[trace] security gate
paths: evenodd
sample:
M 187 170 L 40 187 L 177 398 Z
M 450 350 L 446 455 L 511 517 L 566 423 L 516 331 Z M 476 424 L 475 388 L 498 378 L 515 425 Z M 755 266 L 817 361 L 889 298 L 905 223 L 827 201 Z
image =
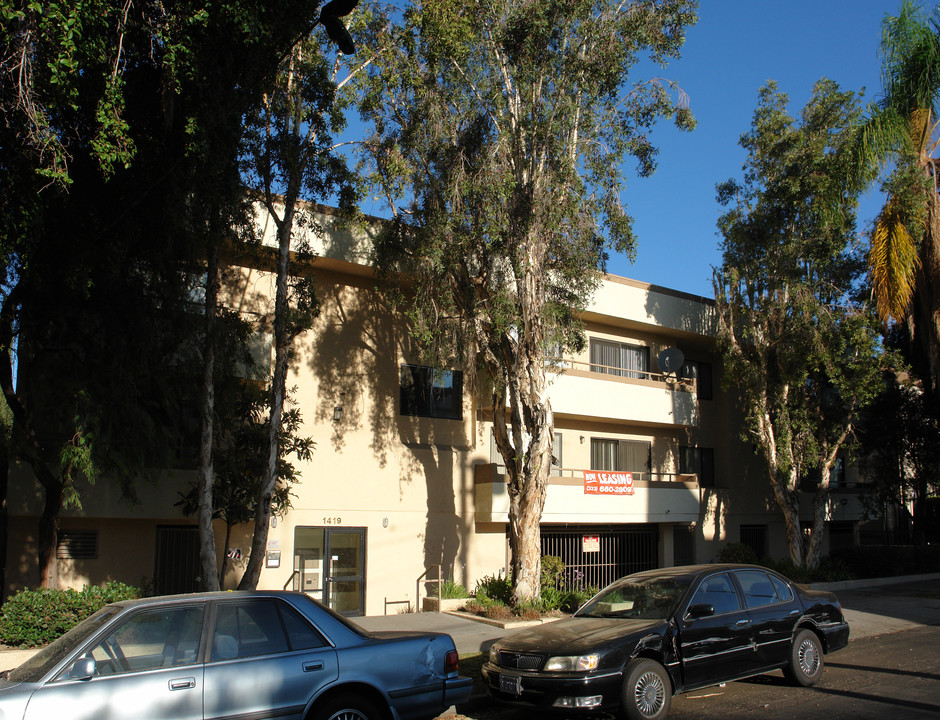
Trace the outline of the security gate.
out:
M 577 526 L 554 527 L 543 525 L 541 529 L 541 554 L 560 557 L 565 565 L 564 586 L 571 588 L 601 588 L 613 581 L 628 574 L 656 568 L 658 564 L 659 528 L 655 525 Z

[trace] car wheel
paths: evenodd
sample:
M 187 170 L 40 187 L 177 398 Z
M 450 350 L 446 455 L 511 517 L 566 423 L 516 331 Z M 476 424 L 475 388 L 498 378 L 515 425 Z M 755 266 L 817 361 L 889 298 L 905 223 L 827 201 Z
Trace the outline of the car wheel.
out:
M 333 696 L 314 706 L 311 716 L 311 720 L 382 720 L 383 717 L 376 706 L 366 698 L 349 693 Z
M 799 685 L 806 687 L 816 684 L 822 675 L 824 666 L 823 651 L 821 644 L 815 633 L 807 629 L 803 629 L 798 632 L 791 647 L 789 662 L 785 673 L 790 680 Z
M 626 669 L 622 697 L 622 704 L 627 717 L 631 720 L 660 720 L 667 715 L 671 703 L 672 689 L 670 678 L 661 664 L 646 658 L 636 658 L 629 663 Z

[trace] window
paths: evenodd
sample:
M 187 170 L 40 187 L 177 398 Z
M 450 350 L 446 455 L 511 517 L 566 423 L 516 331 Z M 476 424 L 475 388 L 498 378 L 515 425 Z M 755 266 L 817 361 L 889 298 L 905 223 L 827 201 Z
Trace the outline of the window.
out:
M 740 528 L 740 542 L 745 545 L 751 548 L 759 559 L 767 557 L 767 525 L 742 525 Z
M 626 472 L 632 472 L 635 480 L 643 479 L 643 475 L 650 472 L 650 450 L 651 446 L 649 442 L 591 438 L 591 469 Z
M 203 608 L 190 606 L 144 611 L 131 618 L 88 652 L 96 661 L 96 675 L 108 675 L 147 671 L 162 668 L 188 665 L 196 662 L 203 621 Z
M 413 416 L 462 420 L 462 371 L 441 370 L 423 366 L 409 365 L 401 365 L 400 404 L 400 414 Z
M 211 661 L 219 661 L 306 649 L 323 646 L 325 642 L 316 630 L 292 609 L 273 600 L 255 600 L 246 602 L 220 604 L 213 636 Z
M 725 572 L 706 578 L 693 597 L 690 606 L 704 604 L 711 605 L 714 609 L 716 615 L 740 610 L 740 602 L 729 575 Z
M 696 474 L 700 487 L 715 487 L 714 460 L 714 449 L 701 447 L 681 446 L 679 450 L 679 474 Z
M 94 530 L 60 530 L 58 534 L 57 550 L 56 555 L 58 559 L 96 559 L 98 555 L 98 532 Z
M 697 399 L 704 400 L 713 400 L 712 377 L 712 367 L 710 363 L 690 360 L 686 360 L 683 364 L 679 374 L 680 378 L 696 379 Z
M 760 571 L 743 570 L 735 572 L 735 576 L 744 594 L 745 604 L 748 609 L 778 603 L 789 598 L 789 591 L 784 599 L 779 597 L 777 589 L 768 574 Z
M 631 345 L 607 340 L 591 339 L 590 344 L 590 355 L 591 371 L 599 373 L 635 378 L 648 378 L 650 362 L 650 347 Z

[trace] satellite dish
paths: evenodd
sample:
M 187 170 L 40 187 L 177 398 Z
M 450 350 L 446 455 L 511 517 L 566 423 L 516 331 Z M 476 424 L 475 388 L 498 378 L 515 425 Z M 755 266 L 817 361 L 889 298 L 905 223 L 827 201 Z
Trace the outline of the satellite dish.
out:
M 682 366 L 684 361 L 684 354 L 677 348 L 668 348 L 660 353 L 657 358 L 657 362 L 660 369 L 663 373 L 678 373 Z

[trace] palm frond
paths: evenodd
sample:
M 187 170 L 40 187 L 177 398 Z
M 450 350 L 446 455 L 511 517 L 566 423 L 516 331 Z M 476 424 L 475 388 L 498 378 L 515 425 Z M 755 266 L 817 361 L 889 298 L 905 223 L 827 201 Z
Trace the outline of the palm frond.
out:
M 886 323 L 892 318 L 899 321 L 906 317 L 910 307 L 914 289 L 916 273 L 920 265 L 917 246 L 906 226 L 901 211 L 890 197 L 884 208 L 875 221 L 868 258 L 869 272 L 879 317 Z

